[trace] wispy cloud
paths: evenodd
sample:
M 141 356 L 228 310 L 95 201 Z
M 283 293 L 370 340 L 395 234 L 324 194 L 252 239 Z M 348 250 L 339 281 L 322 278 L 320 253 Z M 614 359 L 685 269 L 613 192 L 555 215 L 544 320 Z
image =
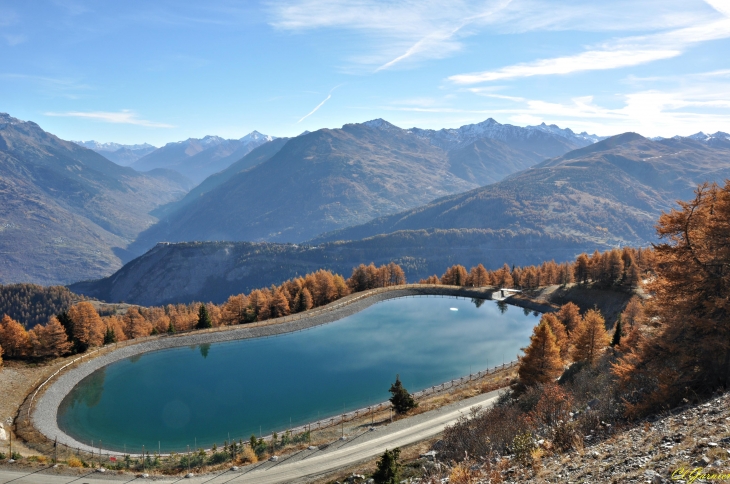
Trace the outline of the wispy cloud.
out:
M 679 56 L 682 52 L 678 50 L 645 50 L 641 51 L 621 50 L 613 51 L 589 51 L 573 56 L 561 57 L 514 65 L 495 70 L 472 74 L 451 75 L 448 79 L 457 84 L 470 84 L 507 79 L 520 78 L 542 75 L 567 74 L 584 71 L 597 70 L 606 70 L 643 64 L 647 62 Z
M 543 59 L 532 62 L 516 64 L 488 71 L 450 76 L 449 80 L 457 84 L 466 85 L 508 79 L 521 78 L 544 75 L 557 75 L 588 71 L 607 70 L 634 66 L 679 56 L 695 44 L 712 40 L 730 38 L 730 18 L 715 19 L 711 20 L 704 20 L 698 24 L 670 30 L 661 33 L 615 39 L 593 47 L 579 54 Z M 725 10 L 730 11 L 730 2 L 721 0 L 711 0 L 712 6 L 719 12 L 725 14 Z
M 709 8 L 697 8 L 696 2 L 684 0 L 618 0 L 596 3 L 568 0 L 558 3 L 546 0 L 406 0 L 399 2 L 387 2 L 376 0 L 273 0 L 268 3 L 272 24 L 276 29 L 298 32 L 319 29 L 345 29 L 360 33 L 368 37 L 360 52 L 352 51 L 349 60 L 353 64 L 379 71 L 420 60 L 445 58 L 463 50 L 467 38 L 483 31 L 500 34 L 511 34 L 531 31 L 568 30 L 601 32 L 620 31 L 652 31 L 683 28 L 711 21 L 716 14 Z M 633 15 L 627 16 L 625 11 L 631 11 Z
M 316 112 L 332 97 L 332 93 L 335 92 L 333 91 L 342 85 L 338 85 L 331 89 L 326 98 L 322 101 L 311 111 L 300 119 L 298 120 L 296 124 L 300 123 L 312 115 Z
M 127 110 L 123 110 L 118 112 L 104 112 L 100 111 L 88 112 L 67 112 L 63 113 L 47 112 L 43 115 L 57 117 L 72 117 L 89 119 L 108 123 L 121 124 L 128 124 L 154 128 L 174 128 L 175 126 L 169 124 L 140 119 L 134 111 Z

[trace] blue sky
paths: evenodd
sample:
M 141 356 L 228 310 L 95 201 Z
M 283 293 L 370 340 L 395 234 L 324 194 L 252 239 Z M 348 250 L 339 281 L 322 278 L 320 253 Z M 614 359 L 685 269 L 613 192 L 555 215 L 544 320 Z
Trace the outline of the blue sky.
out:
M 167 142 L 213 134 L 235 139 L 255 129 L 267 134 L 283 136 L 382 117 L 399 126 L 430 128 L 455 127 L 492 117 L 501 122 L 522 125 L 544 122 L 605 135 L 634 130 L 648 137 L 730 130 L 730 0 L 571 1 L 537 0 L 411 0 L 399 2 L 366 0 L 166 1 L 0 0 L 0 111 L 35 123 L 65 139 L 162 144 Z

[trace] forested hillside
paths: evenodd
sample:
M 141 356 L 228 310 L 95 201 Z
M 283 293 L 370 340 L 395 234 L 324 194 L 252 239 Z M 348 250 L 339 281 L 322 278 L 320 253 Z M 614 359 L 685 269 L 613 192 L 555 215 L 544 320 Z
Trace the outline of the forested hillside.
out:
M 573 237 L 542 234 L 534 230 L 502 231 L 468 229 L 457 230 L 406 231 L 344 243 L 329 243 L 316 246 L 287 244 L 238 242 L 209 242 L 160 244 L 142 256 L 128 263 L 113 275 L 100 280 L 81 282 L 69 286 L 73 291 L 110 302 L 122 301 L 145 305 L 201 300 L 221 302 L 232 293 L 245 292 L 322 268 L 345 274 L 351 267 L 364 263 L 386 264 L 393 261 L 402 266 L 410 282 L 415 282 L 454 264 L 470 266 L 481 263 L 493 270 L 505 263 L 521 265 L 536 264 L 544 260 L 567 261 L 581 252 L 609 248 L 601 245 L 587 244 Z
M 13 319 L 19 321 L 27 330 L 38 324 L 45 324 L 51 316 L 68 310 L 72 304 L 80 299 L 78 295 L 74 294 L 63 286 L 53 286 L 47 287 L 31 284 L 13 284 L 9 285 L 0 285 L 0 316 L 7 315 Z

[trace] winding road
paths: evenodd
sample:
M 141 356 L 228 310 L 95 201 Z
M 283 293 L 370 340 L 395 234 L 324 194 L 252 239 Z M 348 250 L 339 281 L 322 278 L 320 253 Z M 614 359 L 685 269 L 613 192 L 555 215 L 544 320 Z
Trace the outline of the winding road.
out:
M 376 430 L 348 436 L 345 440 L 339 440 L 315 450 L 304 450 L 281 458 L 275 462 L 268 461 L 220 473 L 197 476 L 182 481 L 199 484 L 242 484 L 246 483 L 267 484 L 299 482 L 306 482 L 315 478 L 378 456 L 388 449 L 409 445 L 435 436 L 447 426 L 456 422 L 458 418 L 469 413 L 469 409 L 478 405 L 483 407 L 490 406 L 497 400 L 499 391 L 493 391 L 450 404 L 441 408 L 400 420 Z M 119 482 L 142 481 L 146 479 L 117 475 L 94 473 L 78 476 L 56 474 L 52 468 L 31 474 L 6 468 L 0 470 L 0 484 L 72 484 L 99 484 L 114 481 Z M 155 483 L 177 483 L 181 478 L 155 478 Z

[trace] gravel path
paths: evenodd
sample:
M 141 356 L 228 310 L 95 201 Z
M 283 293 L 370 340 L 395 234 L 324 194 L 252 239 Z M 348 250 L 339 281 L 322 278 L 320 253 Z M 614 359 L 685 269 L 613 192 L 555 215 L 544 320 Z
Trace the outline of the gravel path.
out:
M 210 332 L 194 332 L 181 335 L 161 336 L 151 340 L 123 347 L 98 357 L 69 370 L 52 383 L 37 400 L 32 417 L 33 426 L 50 440 L 58 439 L 59 443 L 89 452 L 98 452 L 99 449 L 80 442 L 65 433 L 58 427 L 57 420 L 58 408 L 67 394 L 83 379 L 95 371 L 114 362 L 147 352 L 178 347 L 277 335 L 299 331 L 335 321 L 360 311 L 378 302 L 403 296 L 426 295 L 437 295 L 490 298 L 492 288 L 472 289 L 443 286 L 426 286 L 416 287 L 409 286 L 405 288 L 354 295 L 314 311 L 311 316 L 292 321 L 279 323 L 273 322 L 257 326 L 251 325 L 227 327 L 223 330 Z

